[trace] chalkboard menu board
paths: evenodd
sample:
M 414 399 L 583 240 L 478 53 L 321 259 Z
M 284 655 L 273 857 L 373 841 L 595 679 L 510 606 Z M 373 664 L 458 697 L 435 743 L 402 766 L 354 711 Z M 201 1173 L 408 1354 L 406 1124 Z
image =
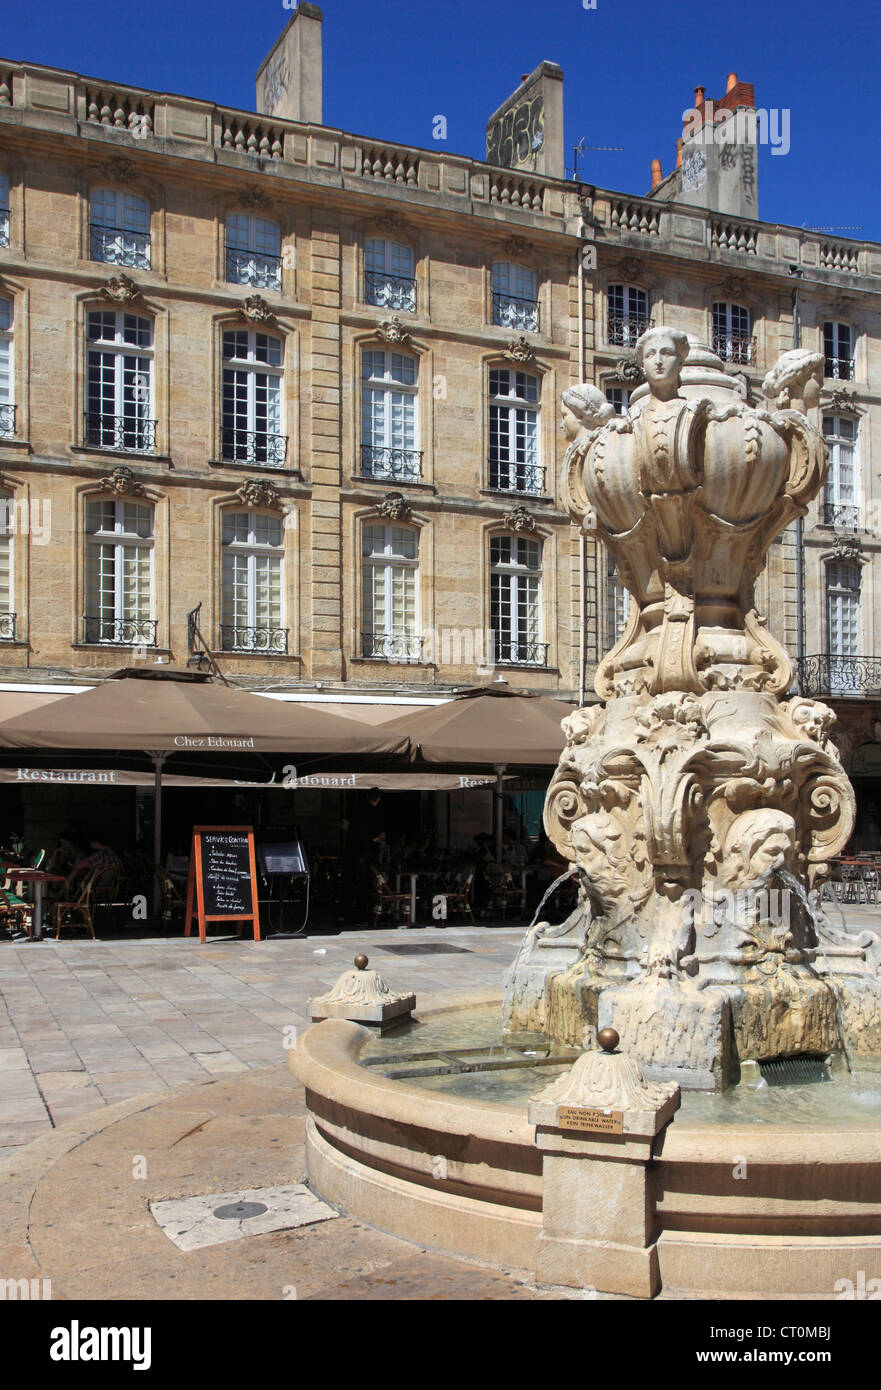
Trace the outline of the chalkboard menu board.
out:
M 206 923 L 213 921 L 252 921 L 255 940 L 260 940 L 260 935 L 253 827 L 241 826 L 194 827 L 186 912 L 186 935 L 190 934 L 193 917 L 198 919 L 200 940 L 206 939 Z

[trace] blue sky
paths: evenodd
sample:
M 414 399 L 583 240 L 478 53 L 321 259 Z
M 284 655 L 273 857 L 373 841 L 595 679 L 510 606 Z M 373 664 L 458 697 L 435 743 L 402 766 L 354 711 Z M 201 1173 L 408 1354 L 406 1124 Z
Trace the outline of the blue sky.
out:
M 790 110 L 791 148 L 787 156 L 759 150 L 759 209 L 762 219 L 802 226 L 848 228 L 839 235 L 881 241 L 881 129 L 876 98 L 880 7 L 877 0 L 852 0 L 843 10 L 818 0 L 750 0 L 697 7 L 692 0 L 667 0 L 654 4 L 596 0 L 596 9 L 585 9 L 583 0 L 447 0 L 371 0 L 325 0 L 324 9 L 325 123 L 375 137 L 431 147 L 433 116 L 443 113 L 449 122 L 446 149 L 483 158 L 485 121 L 525 74 L 546 58 L 564 67 L 567 163 L 573 143 L 625 147 L 622 153 L 589 152 L 581 176 L 604 187 L 642 194 L 650 184 L 650 159 L 660 157 L 665 175 L 673 164 L 682 111 L 692 104 L 694 86 L 705 85 L 708 97 L 721 97 L 729 70 L 755 85 L 757 106 Z M 290 16 L 280 0 L 127 0 L 121 4 L 58 0 L 26 5 L 10 0 L 4 13 L 0 49 L 4 57 L 29 60 L 158 90 L 174 91 L 253 110 L 255 69 Z

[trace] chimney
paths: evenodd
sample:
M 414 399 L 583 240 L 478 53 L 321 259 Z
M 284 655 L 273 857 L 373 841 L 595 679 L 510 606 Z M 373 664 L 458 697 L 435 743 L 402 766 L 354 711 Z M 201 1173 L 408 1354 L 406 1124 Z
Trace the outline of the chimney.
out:
M 651 161 L 651 174 L 652 188 L 657 187 L 663 180 L 661 161 L 656 158 Z
M 705 97 L 705 86 L 697 86 L 694 90 L 694 108 L 699 109 L 704 105 Z
M 682 164 L 683 137 L 678 137 L 677 142 L 676 169 L 680 169 Z
M 732 90 L 737 84 L 738 80 L 736 72 L 729 73 L 727 80 L 726 94 L 732 91 Z
M 258 70 L 256 80 L 256 109 L 259 114 L 306 123 L 322 124 L 322 11 L 317 5 L 301 1 L 282 33 Z

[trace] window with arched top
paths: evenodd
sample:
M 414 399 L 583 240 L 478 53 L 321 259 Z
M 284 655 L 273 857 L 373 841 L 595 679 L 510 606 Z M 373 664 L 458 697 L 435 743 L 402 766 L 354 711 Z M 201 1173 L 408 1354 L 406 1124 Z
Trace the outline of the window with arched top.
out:
M 747 365 L 753 365 L 755 360 L 750 310 L 742 305 L 720 301 L 712 303 L 713 332 L 712 337 L 713 351 L 725 362 Z
M 108 188 L 92 189 L 90 200 L 89 256 L 91 260 L 136 268 L 149 269 L 151 264 L 150 206 L 146 199 L 127 191 Z
M 281 235 L 278 223 L 252 214 L 236 213 L 228 215 L 226 223 L 226 282 L 279 291 L 282 286 Z
M 222 584 L 220 642 L 221 650 L 282 654 L 287 652 L 288 629 L 284 626 L 283 586 L 284 526 L 280 516 L 258 510 L 225 510 L 222 515 Z
M 266 467 L 284 467 L 288 440 L 283 431 L 283 340 L 275 335 L 244 327 L 225 330 L 222 336 L 222 403 L 221 457 L 224 461 L 259 464 Z
M 391 309 L 413 312 L 416 308 L 415 258 L 412 248 L 404 244 L 382 238 L 368 238 L 365 244 L 365 275 L 364 298 L 366 303 Z
M 153 351 L 153 324 L 150 319 L 121 310 L 102 309 L 87 311 L 87 369 L 85 443 L 87 447 L 152 454 L 156 447 L 156 420 L 154 416 Z
M 0 248 L 8 248 L 10 244 L 10 187 L 9 178 L 5 171 L 0 171 Z
M 418 361 L 406 354 L 377 348 L 367 348 L 362 351 L 361 392 L 361 446 L 360 477 L 407 482 L 419 481 L 422 470 L 422 451 L 417 449 Z
M 8 298 L 0 298 L 0 439 L 15 437 L 15 417 L 13 367 L 13 301 Z
M 85 607 L 82 637 L 83 643 L 119 646 L 156 646 L 157 626 L 153 610 L 154 510 L 151 504 L 121 499 L 89 498 L 85 507 Z
M 541 383 L 538 377 L 522 371 L 506 368 L 491 368 L 489 374 L 489 487 L 493 490 L 540 495 L 544 492 L 545 470 L 540 463 L 539 425 Z
M 495 261 L 492 266 L 492 324 L 523 332 L 539 332 L 539 310 L 537 276 L 532 268 L 522 264 L 506 261 Z
M 362 527 L 361 566 L 361 655 L 366 658 L 399 662 L 420 660 L 424 639 L 417 634 L 418 533 L 415 528 L 378 522 L 365 522 Z
M 649 315 L 649 298 L 647 290 L 628 284 L 611 284 L 608 289 L 607 341 L 608 345 L 634 347 L 638 338 L 651 326 Z
M 824 337 L 825 375 L 826 379 L 843 380 L 854 380 L 854 332 L 849 324 L 836 321 L 825 321 L 823 327 Z
M 542 578 L 542 542 L 536 539 L 519 535 L 502 534 L 490 538 L 490 628 L 493 640 L 493 661 L 500 666 L 508 664 L 545 666 L 547 662 L 547 644 L 542 642 L 541 590 Z

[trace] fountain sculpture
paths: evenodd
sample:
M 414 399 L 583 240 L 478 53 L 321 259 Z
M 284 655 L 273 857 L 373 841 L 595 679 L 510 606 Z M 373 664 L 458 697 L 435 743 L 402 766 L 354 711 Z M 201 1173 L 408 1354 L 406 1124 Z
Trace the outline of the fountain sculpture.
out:
M 636 353 L 646 379 L 622 418 L 590 384 L 563 393 L 562 424 L 568 440 L 563 491 L 571 517 L 610 549 L 631 599 L 625 631 L 597 669 L 596 691 L 606 704 L 580 708 L 563 723 L 568 741 L 548 791 L 544 826 L 561 853 L 576 866 L 580 905 L 562 926 L 540 923 L 528 933 L 506 981 L 502 1019 L 509 1039 L 545 1035 L 577 1047 L 586 1027 L 613 1026 L 649 1077 L 674 1079 L 686 1087 L 720 1088 L 737 1079 L 741 1061 L 841 1051 L 881 1057 L 881 943 L 875 935 L 840 932 L 818 911 L 819 889 L 854 827 L 854 796 L 828 732 L 836 716 L 824 703 L 789 696 L 792 662 L 754 607 L 754 585 L 772 541 L 816 496 L 828 467 L 825 443 L 805 412 L 819 401 L 823 358 L 804 350 L 787 351 L 764 380 L 765 408 L 754 408 L 714 354 L 675 329 L 660 327 L 642 335 Z

